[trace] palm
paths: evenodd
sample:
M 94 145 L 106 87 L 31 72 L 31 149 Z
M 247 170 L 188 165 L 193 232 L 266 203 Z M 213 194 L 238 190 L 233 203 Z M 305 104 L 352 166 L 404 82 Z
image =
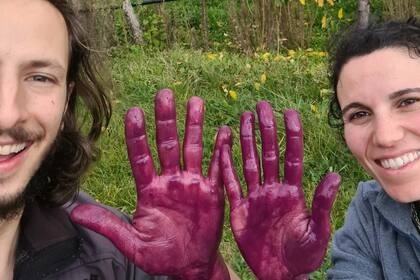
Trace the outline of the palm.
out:
M 219 166 L 220 150 L 223 144 L 230 144 L 230 130 L 226 127 L 220 128 L 216 141 L 207 177 L 202 176 L 202 133 L 204 106 L 202 100 L 196 97 L 191 98 L 188 104 L 183 150 L 184 168 L 180 167 L 180 152 L 176 124 L 175 105 L 173 95 L 169 90 L 161 90 L 155 97 L 156 139 L 162 175 L 157 175 L 146 138 L 144 114 L 140 109 L 133 108 L 128 111 L 125 122 L 125 132 L 128 154 L 137 190 L 137 206 L 131 224 L 123 223 L 111 213 L 91 205 L 82 205 L 71 211 L 73 220 L 109 238 L 121 252 L 139 267 L 150 274 L 169 275 L 186 279 L 210 279 L 210 275 L 214 275 L 215 263 L 219 260 L 217 253 L 222 231 L 224 204 L 223 191 Z
M 140 191 L 138 205 L 134 214 L 132 225 L 136 228 L 140 240 L 136 243 L 144 243 L 141 249 L 143 253 L 147 252 L 151 256 L 159 256 L 159 258 L 153 258 L 145 259 L 146 263 L 142 263 L 142 266 L 147 267 L 149 271 L 157 272 L 174 275 L 181 273 L 178 268 L 185 268 L 192 262 L 198 267 L 204 267 L 209 265 L 209 261 L 217 250 L 220 234 L 220 227 L 222 223 L 223 207 L 223 192 L 212 192 L 211 182 L 202 176 L 188 172 L 182 172 L 179 177 L 165 176 L 157 177 L 146 187 Z
M 275 121 L 271 108 L 266 102 L 260 102 L 257 106 L 261 135 L 263 155 L 262 159 L 264 174 L 263 183 L 260 179 L 259 157 L 256 148 L 254 132 L 254 122 L 252 113 L 244 113 L 241 118 L 241 140 L 244 174 L 248 189 L 248 195 L 243 198 L 232 164 L 229 147 L 224 147 L 221 158 L 223 170 L 223 175 L 231 208 L 230 219 L 232 230 L 241 252 L 250 267 L 259 279 L 267 280 L 276 279 L 290 279 L 305 278 L 306 274 L 316 269 L 322 261 L 327 247 L 330 232 L 329 221 L 329 213 L 338 187 L 339 179 L 338 175 L 333 173 L 327 175 L 317 188 L 314 198 L 312 215 L 305 207 L 304 196 L 301 185 L 302 175 L 303 144 L 300 124 L 297 113 L 289 110 L 285 114 L 286 138 L 285 166 L 283 183 L 278 178 L 278 158 L 277 135 Z

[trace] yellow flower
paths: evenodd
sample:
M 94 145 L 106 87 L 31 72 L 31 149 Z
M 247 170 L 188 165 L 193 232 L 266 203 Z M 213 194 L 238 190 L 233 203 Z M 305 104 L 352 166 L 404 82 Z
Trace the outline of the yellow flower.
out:
M 264 73 L 260 76 L 260 80 L 263 85 L 266 81 L 267 79 L 267 77 L 265 73 Z
M 319 7 L 323 7 L 324 5 L 324 0 L 317 0 L 318 5 Z
M 305 0 L 299 0 L 299 2 L 303 5 L 305 5 Z
M 229 90 L 228 94 L 230 98 L 236 101 L 237 99 L 237 95 L 236 91 L 232 90 Z
M 265 62 L 268 62 L 269 61 L 270 53 L 266 52 L 267 53 L 262 54 L 261 57 Z
M 318 52 L 318 56 L 323 57 L 327 56 L 327 53 L 322 51 L 320 52 Z
M 207 59 L 210 60 L 215 60 L 216 58 L 216 54 L 212 53 L 208 53 L 207 55 Z
M 334 0 L 327 0 L 328 3 L 332 6 L 334 6 Z
M 280 55 L 276 55 L 274 58 L 274 61 L 279 62 L 277 61 L 283 60 L 286 58 Z
M 325 14 L 322 18 L 322 28 L 323 30 L 326 29 L 327 21 Z
M 311 110 L 313 113 L 317 113 L 318 111 L 317 106 L 315 104 L 311 104 L 310 106 Z
M 180 81 L 175 81 L 173 84 L 174 87 L 177 86 L 181 85 L 183 83 Z
M 344 15 L 343 14 L 343 8 L 340 8 L 338 12 L 338 18 L 341 19 L 342 19 Z
M 258 92 L 260 90 L 261 86 L 261 84 L 257 82 L 254 83 L 254 87 Z
M 293 50 L 288 50 L 288 55 L 289 57 L 293 57 L 295 55 L 295 51 Z

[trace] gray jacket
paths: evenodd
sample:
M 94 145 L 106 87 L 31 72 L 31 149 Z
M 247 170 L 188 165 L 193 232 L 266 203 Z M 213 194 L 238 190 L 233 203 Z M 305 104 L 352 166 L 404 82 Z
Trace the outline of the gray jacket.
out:
M 420 236 L 412 222 L 410 205 L 396 202 L 385 193 L 376 181 L 370 181 L 359 184 L 357 192 L 347 212 L 343 227 L 336 232 L 333 239 L 331 251 L 332 261 L 332 267 L 328 272 L 328 279 L 420 279 Z
M 149 276 L 129 262 L 113 245 L 109 240 L 102 236 L 71 222 L 68 213 L 74 206 L 55 208 L 43 208 L 35 204 L 26 206 L 22 219 L 14 274 L 14 280 L 36 280 L 40 279 L 51 280 L 148 280 L 168 279 L 164 277 L 155 277 Z M 78 197 L 76 203 L 97 203 L 82 192 Z M 124 215 L 111 208 L 107 207 L 124 219 L 129 220 Z

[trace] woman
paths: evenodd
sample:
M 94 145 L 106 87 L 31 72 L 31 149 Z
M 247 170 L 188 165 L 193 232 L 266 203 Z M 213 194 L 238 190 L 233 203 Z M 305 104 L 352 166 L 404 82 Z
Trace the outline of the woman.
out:
M 344 225 L 334 236 L 332 247 L 332 267 L 328 273 L 328 279 L 417 279 L 420 275 L 420 224 L 416 201 L 420 201 L 420 100 L 420 27 L 413 18 L 405 23 L 391 22 L 372 26 L 364 30 L 352 30 L 344 35 L 334 54 L 332 68 L 332 82 L 334 93 L 330 108 L 330 120 L 341 129 L 348 148 L 374 180 L 360 184 L 356 195 L 348 210 Z M 292 111 L 285 111 L 286 143 L 284 181 L 278 179 L 278 152 L 274 116 L 268 104 L 260 102 L 257 106 L 262 142 L 264 182 L 259 179 L 259 161 L 255 146 L 252 112 L 243 113 L 241 121 L 241 142 L 245 181 L 248 186 L 248 195 L 243 198 L 232 164 L 229 146 L 224 147 L 221 159 L 224 180 L 231 208 L 231 226 L 239 247 L 246 261 L 259 279 L 303 279 L 321 263 L 326 249 L 329 232 L 329 215 L 340 178 L 335 174 L 328 174 L 318 187 L 314 196 L 311 215 L 305 210 L 301 188 L 302 144 L 301 130 L 297 114 Z
M 344 225 L 334 236 L 332 247 L 332 258 L 333 266 L 327 277 L 334 279 L 414 279 L 420 276 L 420 243 L 418 209 L 416 202 L 420 200 L 420 108 L 420 26 L 413 18 L 405 23 L 392 22 L 374 26 L 362 31 L 355 30 L 346 35 L 337 48 L 332 73 L 332 83 L 335 94 L 331 104 L 330 116 L 342 122 L 344 138 L 349 149 L 363 167 L 375 180 L 360 183 L 357 193 L 348 210 Z

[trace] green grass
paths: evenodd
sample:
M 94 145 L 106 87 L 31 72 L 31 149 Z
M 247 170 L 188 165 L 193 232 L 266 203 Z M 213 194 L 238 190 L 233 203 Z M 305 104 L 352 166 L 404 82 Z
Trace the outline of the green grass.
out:
M 277 117 L 278 135 L 281 154 L 284 152 L 285 141 L 282 119 L 282 111 L 286 108 L 294 108 L 300 112 L 304 131 L 304 187 L 308 206 L 310 206 L 313 191 L 321 177 L 328 171 L 338 171 L 342 177 L 342 183 L 332 213 L 332 229 L 337 229 L 342 225 L 345 212 L 356 188 L 357 182 L 367 178 L 348 152 L 337 131 L 328 127 L 326 114 L 328 105 L 328 96 L 323 95 L 329 87 L 326 63 L 327 59 L 315 52 L 307 51 L 299 51 L 292 56 L 256 55 L 251 57 L 242 55 L 225 53 L 209 54 L 198 51 L 178 49 L 158 52 L 144 51 L 137 47 L 126 47 L 113 50 L 110 62 L 114 87 L 112 97 L 114 105 L 114 113 L 109 128 L 105 130 L 100 142 L 102 157 L 91 169 L 83 182 L 83 188 L 101 202 L 131 213 L 135 207 L 135 196 L 134 185 L 126 154 L 123 132 L 123 119 L 125 111 L 131 106 L 140 106 L 145 112 L 149 142 L 156 161 L 156 149 L 154 142 L 153 96 L 156 90 L 165 87 L 172 88 L 176 95 L 179 133 L 182 140 L 185 106 L 188 98 L 194 95 L 199 96 L 205 100 L 206 108 L 204 134 L 204 170 L 207 169 L 214 137 L 218 127 L 228 125 L 233 129 L 234 139 L 233 155 L 238 172 L 240 165 L 240 151 L 238 135 L 240 113 L 247 110 L 255 111 L 255 105 L 258 100 L 266 100 L 270 102 Z M 221 251 L 226 260 L 242 279 L 254 279 L 240 255 L 232 236 L 228 222 L 228 210 L 226 216 Z M 330 262 L 328 255 L 321 268 L 311 275 L 311 279 L 323 279 Z M 223 89 L 234 90 L 237 94 L 237 101 L 227 96 Z M 264 84 L 261 80 L 262 73 L 266 75 L 267 79 Z M 260 84 L 259 91 L 256 88 L 255 82 Z

